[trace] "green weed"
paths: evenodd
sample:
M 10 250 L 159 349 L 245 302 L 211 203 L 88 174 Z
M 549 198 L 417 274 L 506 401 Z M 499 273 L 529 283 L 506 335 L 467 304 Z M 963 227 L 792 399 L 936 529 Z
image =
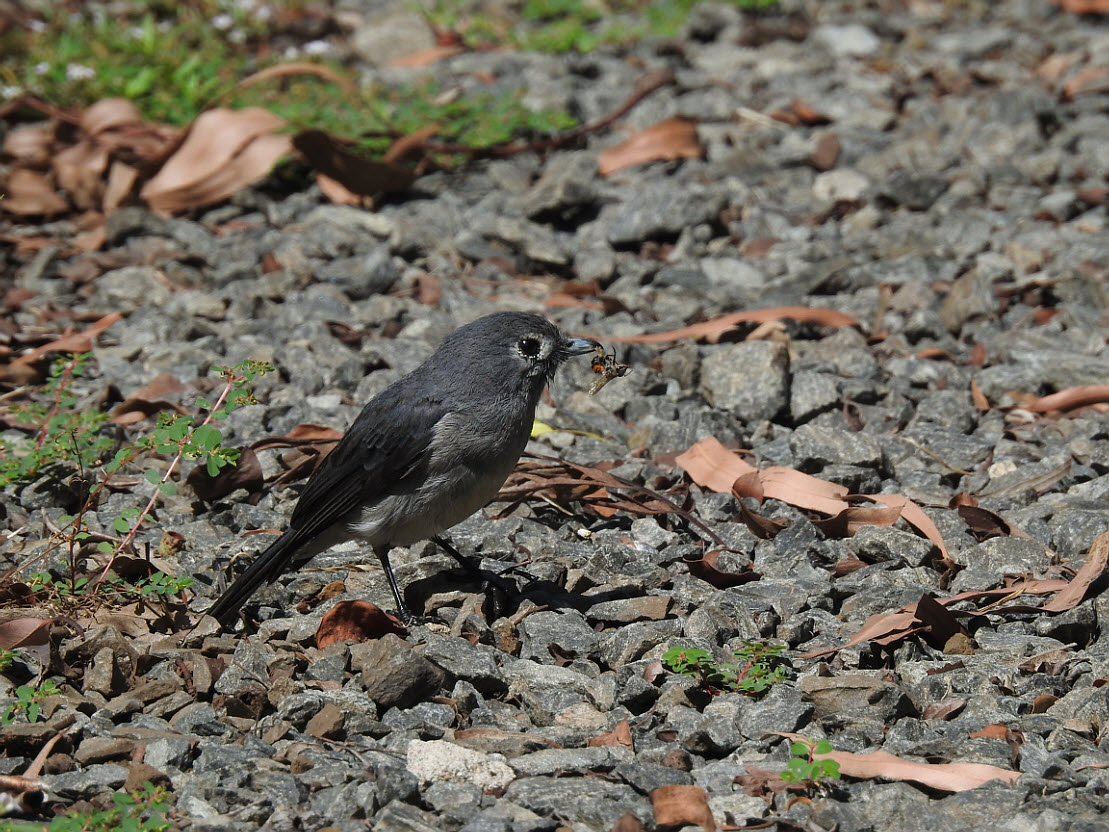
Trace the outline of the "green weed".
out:
M 747 641 L 734 654 L 738 662 L 734 664 L 718 662 L 708 651 L 696 648 L 671 647 L 661 658 L 663 665 L 669 669 L 692 679 L 707 692 L 714 695 L 721 692 L 738 692 L 751 695 L 760 694 L 774 684 L 786 678 L 786 668 L 776 660 L 786 650 L 783 646 Z
M 138 791 L 113 793 L 111 807 L 74 812 L 56 817 L 47 824 L 19 821 L 0 827 L 4 832 L 88 832 L 163 832 L 175 828 L 175 824 L 169 819 L 173 809 L 173 797 L 166 787 L 154 786 L 148 781 Z
M 818 786 L 824 781 L 830 779 L 840 779 L 840 763 L 829 759 L 816 760 L 814 755 L 831 753 L 834 749 L 828 739 L 816 741 L 805 739 L 791 742 L 791 758 L 781 776 L 785 782 L 810 788 Z
M 21 685 L 15 689 L 16 702 L 9 704 L 0 714 L 0 724 L 8 725 L 14 722 L 17 716 L 22 713 L 26 717 L 27 723 L 34 723 L 38 721 L 40 714 L 40 703 L 42 699 L 60 693 L 59 689 L 53 681 L 47 679 L 36 687 Z
M 57 549 L 64 549 L 68 557 L 68 575 L 60 581 L 44 570 L 28 574 L 27 588 L 65 606 L 81 603 L 109 578 L 112 563 L 120 554 L 131 549 L 134 538 L 144 523 L 153 522 L 151 513 L 160 497 L 176 494 L 175 474 L 183 459 L 199 459 L 212 477 L 237 461 L 239 450 L 223 447 L 223 433 L 214 425 L 238 408 L 255 403 L 249 384 L 258 376 L 274 369 L 269 364 L 246 361 L 232 367 L 214 367 L 225 382 L 215 403 L 201 397 L 196 400 L 197 415 L 162 414 L 153 429 L 118 449 L 110 459 L 105 458 L 110 448 L 86 435 L 97 436 L 92 430 L 81 432 L 86 422 L 99 426 L 104 420 L 86 413 L 74 424 L 73 398 L 67 387 L 76 376 L 75 368 L 84 368 L 89 356 L 72 356 L 56 365 L 49 380 L 40 391 L 30 393 L 32 401 L 46 399 L 51 406 L 23 405 L 24 413 L 41 414 L 44 421 L 35 439 L 0 447 L 9 477 L 3 484 L 15 483 L 41 470 L 46 447 L 49 461 L 76 474 L 87 486 L 78 512 L 60 518 L 49 547 L 15 572 L 19 572 Z M 145 468 L 142 476 L 154 489 L 144 505 L 125 508 L 112 522 L 113 535 L 88 528 L 86 519 L 110 481 L 126 467 L 157 459 L 159 463 Z M 171 577 L 159 572 L 133 583 L 117 580 L 110 583 L 121 595 L 135 599 L 158 599 L 166 603 L 191 585 L 191 579 Z M 97 580 L 81 574 L 82 547 L 92 545 L 108 562 Z

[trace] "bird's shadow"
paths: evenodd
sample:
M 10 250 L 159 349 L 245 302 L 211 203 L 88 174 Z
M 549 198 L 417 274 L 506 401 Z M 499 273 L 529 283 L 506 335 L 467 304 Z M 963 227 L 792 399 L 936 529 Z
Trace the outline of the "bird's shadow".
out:
M 512 577 L 473 565 L 452 567 L 432 575 L 410 581 L 403 591 L 405 602 L 410 610 L 425 610 L 430 600 L 452 590 L 466 589 L 484 594 L 483 613 L 487 623 L 515 613 L 526 600 L 553 611 L 572 609 L 583 613 L 595 604 L 630 597 L 635 594 L 632 587 L 623 587 L 587 596 L 567 590 L 563 585 L 553 580 L 531 576 L 520 570 L 512 570 Z

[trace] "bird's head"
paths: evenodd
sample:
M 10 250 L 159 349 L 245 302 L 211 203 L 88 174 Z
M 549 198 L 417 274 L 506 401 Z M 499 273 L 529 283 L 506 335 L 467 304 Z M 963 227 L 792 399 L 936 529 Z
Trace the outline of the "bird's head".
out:
M 520 312 L 498 312 L 483 317 L 454 331 L 444 341 L 438 350 L 452 356 L 465 357 L 466 364 L 476 373 L 489 376 L 502 384 L 515 381 L 536 395 L 568 358 L 594 352 L 598 345 L 595 341 L 564 336 L 555 325 L 541 316 Z

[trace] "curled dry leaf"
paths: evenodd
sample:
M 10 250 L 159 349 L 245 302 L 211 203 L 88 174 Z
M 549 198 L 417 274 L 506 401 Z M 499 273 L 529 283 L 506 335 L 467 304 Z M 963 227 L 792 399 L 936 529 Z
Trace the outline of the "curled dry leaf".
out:
M 249 448 L 243 448 L 236 464 L 226 466 L 214 477 L 210 476 L 204 464 L 197 464 L 186 478 L 186 482 L 201 500 L 211 503 L 239 489 L 244 489 L 250 494 L 261 494 L 265 485 L 262 466 L 256 454 Z
M 93 140 L 87 139 L 55 153 L 52 163 L 57 186 L 68 193 L 74 205 L 81 210 L 86 210 L 100 206 L 104 175 L 109 165 L 109 152 L 107 147 Z
M 700 158 L 703 152 L 698 138 L 695 119 L 678 116 L 661 121 L 635 134 L 620 144 L 602 151 L 598 157 L 598 170 L 602 177 L 630 166 L 656 161 L 668 161 L 685 158 Z
M 729 588 L 760 579 L 759 573 L 749 569 L 738 572 L 725 571 L 716 565 L 723 550 L 712 550 L 699 557 L 684 558 L 691 574 L 719 589 Z
M 158 172 L 142 187 L 141 195 L 154 211 L 165 213 L 206 205 L 228 197 L 265 176 L 277 161 L 291 150 L 290 138 L 275 132 L 285 125 L 281 118 L 261 108 L 254 107 L 241 110 L 218 108 L 204 112 L 193 121 L 182 144 Z
M 617 724 L 612 730 L 591 738 L 587 742 L 587 747 L 610 746 L 618 746 L 633 749 L 634 745 L 630 727 L 628 720 L 624 719 Z
M 391 60 L 387 65 L 392 68 L 402 68 L 415 69 L 422 68 L 462 53 L 464 51 L 460 46 L 447 44 L 425 48 Z
M 1056 4 L 1061 6 L 1065 11 L 1076 14 L 1109 14 L 1109 0 L 1051 0 Z
M 794 320 L 803 323 L 834 328 L 859 326 L 856 320 L 845 314 L 830 309 L 796 306 L 784 306 L 732 313 L 711 320 L 664 332 L 629 336 L 606 336 L 606 341 L 618 343 L 661 343 L 689 338 L 704 338 L 711 343 L 715 343 L 724 335 L 730 332 L 740 323 L 753 323 L 757 324 L 786 319 Z
M 385 612 L 375 605 L 366 601 L 356 600 L 339 602 L 322 619 L 316 634 L 317 646 L 321 650 L 338 641 L 349 640 L 359 642 L 380 638 L 390 632 L 403 638 L 407 634 L 407 630 L 399 620 Z
M 1091 546 L 1085 562 L 1073 580 L 1049 602 L 1043 606 L 1043 610 L 1056 613 L 1064 612 L 1071 609 L 1081 602 L 1090 586 L 1097 578 L 1104 574 L 1109 563 L 1109 530 L 1100 535 Z
M 1109 385 L 1086 385 L 1067 389 L 1038 398 L 1024 405 L 1024 409 L 1034 412 L 1066 411 L 1095 404 L 1109 403 Z
M 0 649 L 10 650 L 31 645 L 43 645 L 47 643 L 49 628 L 54 622 L 53 618 L 28 618 L 13 619 L 0 624 Z
M 94 137 L 106 131 L 142 122 L 142 118 L 138 110 L 132 102 L 126 99 L 118 98 L 109 98 L 93 103 L 82 114 L 80 118 L 80 126 L 88 136 Z
M 716 828 L 712 813 L 708 806 L 706 792 L 698 785 L 666 785 L 653 790 L 650 795 L 655 823 L 655 828 L 661 832 L 668 830 L 676 830 L 689 825 L 696 825 L 706 832 L 715 832 Z
M 349 77 L 322 64 L 305 61 L 299 62 L 288 62 L 271 66 L 251 74 L 234 86 L 233 91 L 238 92 L 266 81 L 300 75 L 313 75 L 325 81 L 336 84 L 344 92 L 352 96 L 356 91 L 356 87 Z
M 1109 67 L 1101 66 L 1091 66 L 1082 70 L 1063 84 L 1062 91 L 1064 98 L 1072 99 L 1082 95 L 1095 95 L 1109 92 Z
M 799 508 L 842 517 L 834 523 L 827 524 L 830 531 L 839 523 L 846 533 L 853 533 L 868 516 L 885 526 L 893 522 L 893 511 L 936 545 L 945 566 L 953 565 L 939 530 L 923 510 L 907 498 L 899 495 L 854 495 L 858 499 L 864 499 L 885 506 L 888 510 L 850 510 L 847 487 L 780 466 L 757 469 L 737 457 L 723 446 L 715 437 L 709 436 L 694 445 L 675 459 L 695 483 L 720 493 L 730 493 L 740 497 L 752 497 L 759 500 L 776 499 Z
M 45 167 L 49 162 L 53 137 L 53 128 L 46 123 L 19 126 L 12 129 L 5 136 L 2 147 L 2 155 L 9 156 L 18 164 L 33 167 Z
M 946 763 L 932 764 L 906 760 L 884 751 L 879 750 L 863 754 L 838 751 L 814 755 L 816 760 L 827 759 L 840 763 L 840 775 L 865 779 L 878 778 L 916 782 L 941 791 L 960 792 L 976 788 L 992 780 L 998 779 L 1011 784 L 1019 778 L 1020 772 L 985 764 L 967 763 Z M 801 735 L 782 732 L 782 736 L 794 741 L 805 740 Z
M 68 203 L 58 194 L 48 178 L 40 172 L 24 168 L 15 168 L 10 172 L 4 185 L 5 198 L 0 201 L 0 210 L 23 216 L 51 216 L 68 210 Z
M 122 313 L 114 312 L 104 316 L 79 333 L 68 333 L 17 358 L 15 363 L 30 364 L 47 354 L 58 352 L 80 353 L 92 351 L 92 339 L 122 319 Z
M 352 194 L 362 197 L 371 197 L 377 194 L 405 191 L 415 180 L 415 175 L 407 169 L 398 165 L 366 158 L 351 150 L 347 143 L 321 130 L 306 130 L 297 134 L 292 141 L 294 146 L 317 172 L 331 178 Z

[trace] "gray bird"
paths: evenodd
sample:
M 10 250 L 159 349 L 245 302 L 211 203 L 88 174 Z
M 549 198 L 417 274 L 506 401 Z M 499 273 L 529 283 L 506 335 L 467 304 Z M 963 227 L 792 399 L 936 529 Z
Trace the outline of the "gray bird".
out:
M 563 336 L 553 324 L 538 315 L 499 311 L 453 331 L 426 362 L 373 397 L 307 483 L 293 511 L 288 529 L 252 562 L 207 612 L 226 625 L 256 590 L 282 573 L 294 558 L 301 563 L 339 541 L 357 537 L 369 544 L 380 561 L 403 621 L 411 621 L 389 562 L 389 549 L 435 537 L 490 502 L 514 468 L 528 441 L 539 396 L 560 365 L 571 356 L 594 352 L 597 342 Z

